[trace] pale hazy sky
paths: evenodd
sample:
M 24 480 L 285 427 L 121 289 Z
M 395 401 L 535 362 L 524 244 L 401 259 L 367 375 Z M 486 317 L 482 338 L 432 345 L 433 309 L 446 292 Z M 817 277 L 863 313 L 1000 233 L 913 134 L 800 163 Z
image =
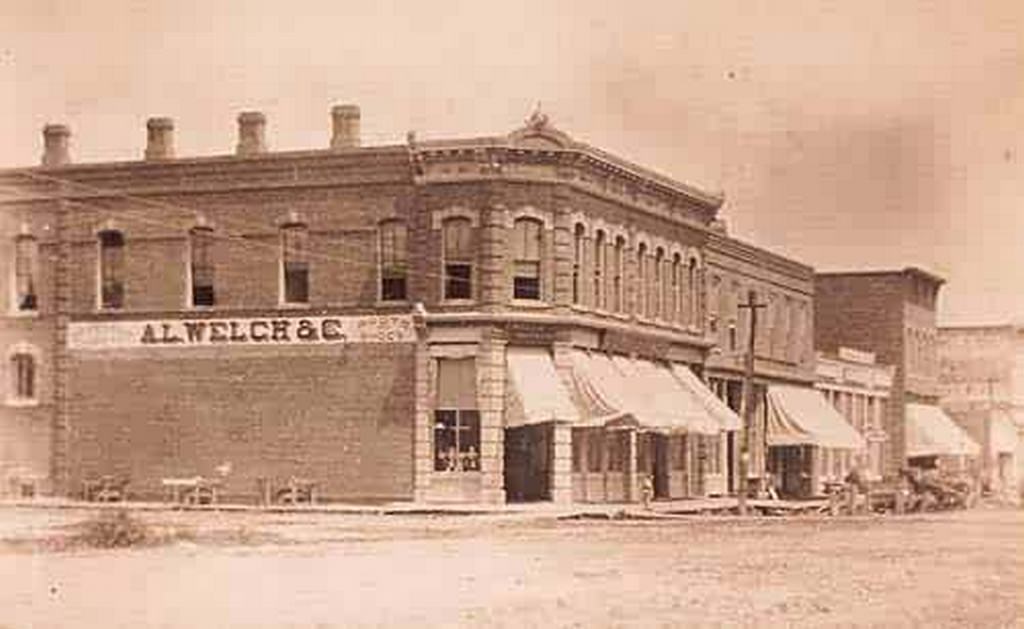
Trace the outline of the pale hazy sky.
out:
M 504 133 L 521 124 L 537 100 L 556 126 L 573 136 L 686 182 L 727 193 L 723 215 L 735 235 L 825 270 L 922 266 L 948 278 L 939 307 L 943 323 L 1024 319 L 1024 1 L 881 0 L 641 2 L 465 1 L 355 2 L 78 1 L 4 0 L 0 13 L 0 167 L 35 165 L 41 153 L 41 127 L 48 122 L 70 123 L 75 161 L 139 158 L 144 150 L 146 117 L 173 116 L 178 155 L 229 153 L 235 145 L 235 116 L 240 110 L 259 109 L 268 115 L 268 143 L 279 149 L 326 147 L 331 104 L 353 102 L 362 106 L 364 143 L 400 142 L 411 128 L 424 138 Z

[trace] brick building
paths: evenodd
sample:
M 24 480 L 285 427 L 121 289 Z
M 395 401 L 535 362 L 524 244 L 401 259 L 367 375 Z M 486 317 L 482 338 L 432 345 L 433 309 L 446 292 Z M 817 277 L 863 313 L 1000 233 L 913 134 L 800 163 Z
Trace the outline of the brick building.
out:
M 880 363 L 895 366 L 884 425 L 888 440 L 885 474 L 890 476 L 909 463 L 928 464 L 938 457 L 951 457 L 960 465 L 977 451 L 977 445 L 952 422 L 939 406 L 939 364 L 937 354 L 936 300 L 943 279 L 918 268 L 911 267 L 896 271 L 820 273 L 815 276 L 815 346 L 818 351 L 834 355 L 843 347 L 874 354 Z
M 241 113 L 235 155 L 178 159 L 170 119 L 150 119 L 143 161 L 71 164 L 67 127 L 47 126 L 42 167 L 0 172 L 4 257 L 13 261 L 0 329 L 7 352 L 0 422 L 11 439 L 1 455 L 4 474 L 21 486 L 73 496 L 84 481 L 105 474 L 127 479 L 132 496 L 159 495 L 163 480 L 228 469 L 222 491 L 229 499 L 253 500 L 263 488 L 296 476 L 316 480 L 324 498 L 483 501 L 542 499 L 596 501 L 636 500 L 642 474 L 651 474 L 658 498 L 722 494 L 735 490 L 744 327 L 738 299 L 752 289 L 770 305 L 759 325 L 756 367 L 758 404 L 751 474 L 763 473 L 768 390 L 779 383 L 807 389 L 813 381 L 813 269 L 730 238 L 715 218 L 723 200 L 569 138 L 538 115 L 508 136 L 425 142 L 361 147 L 358 108 L 342 105 L 332 110 L 333 134 L 325 150 L 269 152 L 261 113 Z
M 943 408 L 981 446 L 980 469 L 984 483 L 991 491 L 1019 497 L 1024 461 L 1021 436 L 1024 431 L 1024 326 L 1008 324 L 1002 325 L 951 326 L 938 328 L 941 400 Z

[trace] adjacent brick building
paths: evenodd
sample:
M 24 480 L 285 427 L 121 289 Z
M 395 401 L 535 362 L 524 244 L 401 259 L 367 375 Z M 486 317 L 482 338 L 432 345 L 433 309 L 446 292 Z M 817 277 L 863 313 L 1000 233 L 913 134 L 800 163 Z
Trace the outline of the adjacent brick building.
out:
M 728 237 L 716 219 L 722 198 L 662 176 L 569 138 L 538 115 L 508 136 L 420 142 L 411 134 L 405 145 L 361 147 L 357 107 L 333 109 L 333 136 L 323 151 L 269 152 L 262 114 L 240 114 L 237 151 L 227 157 L 177 158 L 170 119 L 150 119 L 143 161 L 72 165 L 67 127 L 47 126 L 42 167 L 1 172 L 3 255 L 14 261 L 0 327 L 6 355 L 3 473 L 17 485 L 73 496 L 84 481 L 103 475 L 123 477 L 136 497 L 158 496 L 164 479 L 226 471 L 223 492 L 230 499 L 247 500 L 293 476 L 314 479 L 327 500 L 636 500 L 642 475 L 651 473 L 658 498 L 724 494 L 737 489 L 739 387 L 746 326 L 738 302 L 751 288 L 769 304 L 759 329 L 756 366 L 759 405 L 752 451 L 753 477 L 763 473 L 766 393 L 774 382 L 808 388 L 813 381 L 813 269 Z M 729 405 L 715 399 L 700 377 Z
M 966 455 L 976 446 L 962 435 L 944 433 L 957 430 L 939 410 L 939 364 L 937 355 L 936 298 L 944 279 L 918 268 L 911 267 L 896 271 L 820 273 L 815 276 L 815 348 L 823 353 L 836 354 L 843 347 L 873 353 L 880 363 L 895 366 L 884 427 L 888 438 L 886 475 L 894 474 L 911 459 Z M 933 429 L 936 433 L 935 437 L 945 445 L 937 448 L 911 442 Z
M 980 468 L 985 485 L 994 492 L 1019 497 L 1021 490 L 1020 480 L 1024 478 L 1024 446 L 1021 435 L 1024 431 L 1024 326 L 1007 324 L 1003 325 L 979 325 L 945 326 L 939 328 L 940 387 L 943 407 L 971 436 L 981 447 Z

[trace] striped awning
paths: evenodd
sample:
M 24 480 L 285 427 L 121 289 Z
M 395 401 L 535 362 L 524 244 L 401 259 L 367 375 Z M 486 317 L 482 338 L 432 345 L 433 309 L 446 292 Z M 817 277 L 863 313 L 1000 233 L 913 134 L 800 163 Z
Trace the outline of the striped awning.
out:
M 677 380 L 695 397 L 705 410 L 717 423 L 720 429 L 724 431 L 736 431 L 741 429 L 742 421 L 738 414 L 734 411 L 723 401 L 716 396 L 687 366 L 680 364 L 673 364 L 672 371 Z
M 577 350 L 572 352 L 573 378 L 575 393 L 583 423 L 591 425 L 606 424 L 610 422 L 627 422 L 652 431 L 718 434 L 721 430 L 721 423 L 706 407 L 699 397 L 677 379 L 668 366 L 651 361 Z
M 767 429 L 767 442 L 769 446 L 811 445 L 836 449 L 862 450 L 866 447 L 865 440 L 823 396 L 817 389 L 785 385 L 769 385 L 767 395 L 768 408 Z

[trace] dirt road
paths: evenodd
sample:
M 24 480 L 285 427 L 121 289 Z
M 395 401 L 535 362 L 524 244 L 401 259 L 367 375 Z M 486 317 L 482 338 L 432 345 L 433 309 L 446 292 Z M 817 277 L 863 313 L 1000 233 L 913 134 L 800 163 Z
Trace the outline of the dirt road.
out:
M 0 544 L 0 627 L 281 627 L 430 626 L 565 627 L 747 626 L 1024 627 L 1024 511 L 980 510 L 922 516 L 784 520 L 695 519 L 682 521 L 565 521 L 482 516 L 445 517 L 159 513 L 142 516 L 158 525 L 193 529 L 196 540 L 143 549 L 40 552 L 25 544 Z M 0 510 L 0 538 L 12 539 L 51 534 L 83 513 Z

